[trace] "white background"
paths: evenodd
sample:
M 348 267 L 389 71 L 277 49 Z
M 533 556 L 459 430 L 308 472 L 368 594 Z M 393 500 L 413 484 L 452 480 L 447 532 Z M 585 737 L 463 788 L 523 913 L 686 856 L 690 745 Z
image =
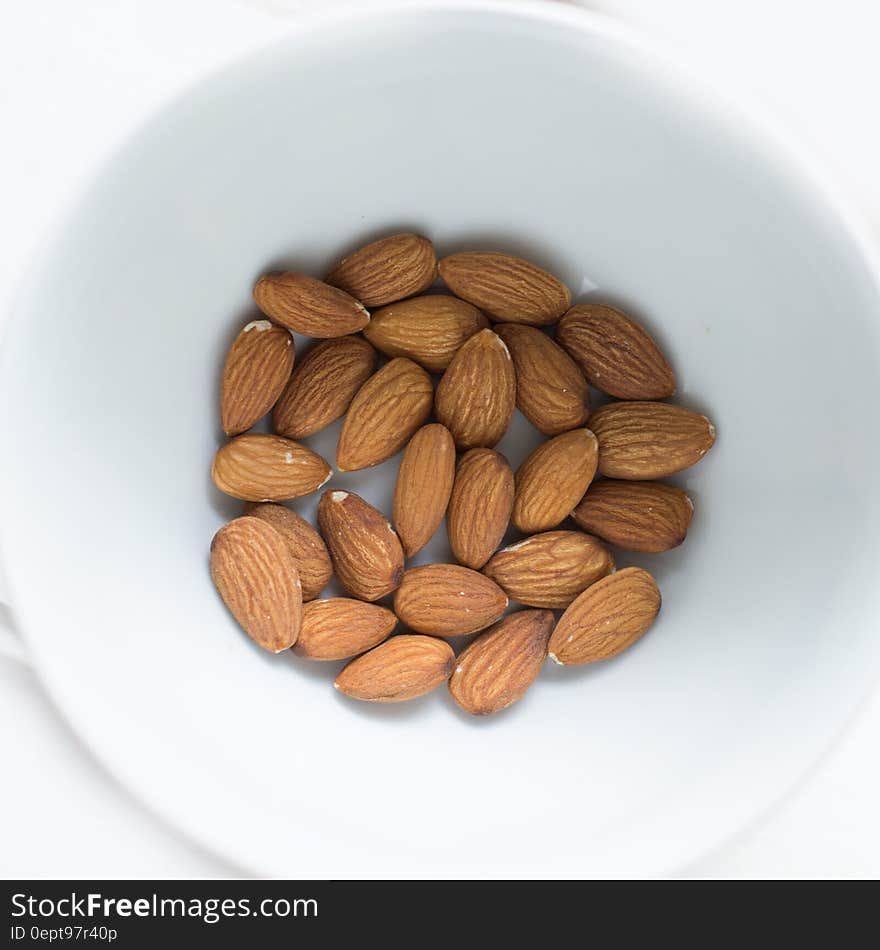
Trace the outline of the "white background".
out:
M 148 114 L 212 66 L 282 35 L 300 10 L 319 5 L 317 0 L 5 0 L 0 5 L 0 127 L 3 137 L 0 196 L 0 321 L 8 315 L 17 280 L 46 233 L 93 168 Z M 877 91 L 880 87 L 880 6 L 873 0 L 599 0 L 585 5 L 625 20 L 665 42 L 717 84 L 756 104 L 812 152 L 865 216 L 880 243 L 880 124 L 877 120 Z M 67 727 L 26 666 L 0 656 L 0 877 L 134 877 L 239 876 L 237 869 L 180 838 L 112 782 Z M 875 805 L 880 798 L 880 692 L 878 688 L 827 759 L 818 765 L 793 793 L 733 841 L 678 873 L 699 877 L 880 876 L 880 823 Z

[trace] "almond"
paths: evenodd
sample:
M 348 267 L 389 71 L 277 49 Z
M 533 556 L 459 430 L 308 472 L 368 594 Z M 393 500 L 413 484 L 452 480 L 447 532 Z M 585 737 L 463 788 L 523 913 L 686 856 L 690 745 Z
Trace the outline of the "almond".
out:
M 516 405 L 529 421 L 545 435 L 554 436 L 584 425 L 589 415 L 589 391 L 587 382 L 579 368 L 563 349 L 537 328 L 519 324 L 502 324 L 495 327 L 495 331 L 506 344 L 512 356 L 516 377 Z
M 534 535 L 498 551 L 484 567 L 483 572 L 497 583 L 512 600 L 535 607 L 555 609 L 565 608 L 585 589 L 614 570 L 614 561 L 607 549 L 596 538 L 578 531 L 558 530 Z
M 332 565 L 328 551 L 320 535 L 311 524 L 292 510 L 281 505 L 270 503 L 248 504 L 245 513 L 249 516 L 259 518 L 274 527 L 283 538 L 296 565 L 301 583 L 303 601 L 310 601 L 317 597 L 332 578 Z
M 217 488 L 230 496 L 247 501 L 275 501 L 291 499 L 311 493 L 323 485 L 332 476 L 332 471 L 324 459 L 310 449 L 296 442 L 274 435 L 255 433 L 238 436 L 221 447 L 216 454 L 212 466 L 212 478 Z
M 489 321 L 479 310 L 468 303 L 455 297 L 439 294 L 415 297 L 382 308 L 373 312 L 370 323 L 363 333 L 375 347 L 389 357 L 407 357 L 417 362 L 430 372 L 441 373 L 446 369 L 457 351 L 466 340 L 489 325 Z
M 591 418 L 590 424 L 599 442 L 599 471 L 605 476 L 618 479 L 649 480 L 665 477 L 687 468 L 700 460 L 715 443 L 715 428 L 706 416 L 679 406 L 657 402 L 620 402 L 606 405 L 597 410 Z
M 391 610 L 378 605 L 344 597 L 333 597 L 313 601 L 304 605 L 300 633 L 293 652 L 310 659 L 326 661 L 345 659 L 366 652 L 388 638 L 398 624 L 397 617 Z
M 439 272 L 442 279 L 455 295 L 471 303 L 497 320 L 534 325 L 552 324 L 569 308 L 571 301 L 570 292 L 558 279 L 532 263 L 511 255 L 495 252 L 463 252 L 446 257 L 440 261 Z
M 693 513 L 693 504 L 689 496 L 679 488 L 658 482 L 644 482 L 606 479 L 593 484 L 571 515 L 575 522 L 585 530 L 624 550 L 653 553 L 665 551 L 680 545 L 685 539 Z
M 249 323 L 241 330 L 230 348 L 224 365 L 221 382 L 221 424 L 224 432 L 229 436 L 240 434 L 250 428 L 271 409 L 277 400 L 289 378 L 294 364 L 295 353 L 294 340 L 286 328 L 275 326 L 268 320 L 256 320 Z
M 326 277 L 327 282 L 346 291 L 370 307 L 379 307 L 421 293 L 435 281 L 437 273 L 436 255 L 432 243 L 425 237 L 412 233 L 403 233 L 383 238 L 365 246 L 346 257 Z
M 630 567 L 604 578 L 585 590 L 566 610 L 552 634 L 549 645 L 549 656 L 561 665 L 577 665 L 614 656 L 633 644 L 648 630 L 660 609 L 661 597 L 655 581 L 649 573 L 639 568 Z
M 459 461 L 447 511 L 447 532 L 454 557 L 462 564 L 473 569 L 481 568 L 499 545 L 508 527 L 514 499 L 514 475 L 505 457 L 491 449 L 475 448 L 466 453 Z
M 512 360 L 505 344 L 491 329 L 485 329 L 472 336 L 456 353 L 437 386 L 435 410 L 438 420 L 449 429 L 459 450 L 464 451 L 477 446 L 492 447 L 502 438 L 507 429 L 515 406 L 516 384 Z
M 508 604 L 507 596 L 492 580 L 473 570 L 456 565 L 432 564 L 412 568 L 406 571 L 395 596 L 394 609 L 401 621 L 417 632 L 442 636 L 453 636 L 473 633 L 490 625 L 502 615 Z
M 347 413 L 337 447 L 336 465 L 340 471 L 353 471 L 377 465 L 396 454 L 425 422 L 430 414 L 433 400 L 433 386 L 430 376 L 412 360 L 396 357 L 364 383 L 355 396 Z
M 527 457 L 516 473 L 516 487 L 512 518 L 514 524 L 524 535 L 552 529 L 566 517 L 581 498 L 595 475 L 598 456 L 598 443 L 590 429 L 576 429 L 558 436 L 542 444 Z
M 362 330 L 369 322 L 369 313 L 361 303 L 342 290 L 304 274 L 293 272 L 282 272 L 263 275 L 254 287 L 253 296 L 259 309 L 277 323 L 303 335 L 319 338 L 339 337 Z
M 644 328 L 631 317 L 613 307 L 600 304 L 580 304 L 571 308 L 559 322 L 556 335 L 558 341 L 580 366 L 590 384 L 609 395 L 622 399 L 649 400 L 664 398 L 675 394 L 676 382 L 674 372 L 657 344 Z
M 326 491 L 322 496 L 318 509 L 318 524 L 330 553 L 336 575 L 343 586 L 356 597 L 368 601 L 378 600 L 398 587 L 404 574 L 404 554 L 399 540 L 391 525 L 382 513 L 355 494 L 342 491 Z
M 538 676 L 546 658 L 548 642 L 554 623 L 554 615 L 548 610 L 524 610 L 508 616 L 480 635 L 458 655 L 453 674 L 449 680 L 449 691 L 456 703 L 465 711 L 474 715 L 488 715 L 508 707 L 521 698 Z
M 424 547 L 434 534 L 445 514 L 454 480 L 456 454 L 452 436 L 444 426 L 435 423 L 423 427 L 416 432 L 405 451 L 398 471 L 393 500 L 394 521 L 406 555 L 411 557 Z
M 455 656 L 448 643 L 433 637 L 405 634 L 396 636 L 349 663 L 339 674 L 334 684 L 336 689 L 352 698 L 375 702 L 397 702 L 415 698 L 431 691 L 448 679 L 455 665 Z
M 257 644 L 271 652 L 277 653 L 290 647 L 296 642 L 301 627 L 302 609 L 300 582 L 296 566 L 281 535 L 269 524 L 257 518 L 241 517 L 228 523 L 217 532 L 211 543 L 210 568 L 212 579 L 225 604 L 243 629 Z

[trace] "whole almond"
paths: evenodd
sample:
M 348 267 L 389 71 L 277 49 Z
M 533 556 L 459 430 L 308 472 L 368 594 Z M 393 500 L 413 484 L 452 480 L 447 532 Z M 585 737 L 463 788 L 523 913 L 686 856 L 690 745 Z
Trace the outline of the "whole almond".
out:
M 347 335 L 362 330 L 369 322 L 369 313 L 359 301 L 338 288 L 301 273 L 293 272 L 282 272 L 263 275 L 254 286 L 253 296 L 259 309 L 277 323 L 299 333 L 316 338 L 329 338 Z
M 319 595 L 332 578 L 332 565 L 328 551 L 320 535 L 310 523 L 289 508 L 273 503 L 248 504 L 245 511 L 246 515 L 259 518 L 274 527 L 283 538 L 296 564 L 302 587 L 302 601 L 311 601 Z
M 477 447 L 467 452 L 459 461 L 447 511 L 447 532 L 453 554 L 462 565 L 474 569 L 481 568 L 499 545 L 508 527 L 514 499 L 514 475 L 505 457 L 491 449 Z
M 570 291 L 555 277 L 530 262 L 511 255 L 495 252 L 463 252 L 448 256 L 440 261 L 439 272 L 442 279 L 455 295 L 471 303 L 497 320 L 534 325 L 546 325 L 554 323 L 571 305 Z
M 315 491 L 331 477 L 332 471 L 325 460 L 310 449 L 294 441 L 273 435 L 253 433 L 238 436 L 221 447 L 216 454 L 212 466 L 212 478 L 217 488 L 230 496 L 247 501 L 279 501 L 299 497 Z
M 449 680 L 449 691 L 455 701 L 463 710 L 474 715 L 488 715 L 508 707 L 521 698 L 538 676 L 546 658 L 548 642 L 554 623 L 554 615 L 549 610 L 524 610 L 508 616 L 481 634 L 463 650 L 457 659 L 454 672 Z
M 456 353 L 438 384 L 435 403 L 437 419 L 449 429 L 459 450 L 464 451 L 477 446 L 492 447 L 502 438 L 506 431 L 515 407 L 516 387 L 514 367 L 506 345 L 491 329 L 485 329 L 472 336 Z
M 511 600 L 535 607 L 558 609 L 567 607 L 582 591 L 614 570 L 613 557 L 599 540 L 580 531 L 558 530 L 534 535 L 498 551 L 483 568 L 483 572 L 500 586 Z
M 572 513 L 572 517 L 579 526 L 623 550 L 653 553 L 662 552 L 678 546 L 685 540 L 693 512 L 693 504 L 689 496 L 679 488 L 662 483 L 604 479 L 593 484 Z
M 650 400 L 664 398 L 675 394 L 676 382 L 674 372 L 657 344 L 644 328 L 631 317 L 616 308 L 600 304 L 580 304 L 573 307 L 562 317 L 557 328 L 557 340 L 579 365 L 590 384 L 603 392 L 621 399 Z
M 513 323 L 497 325 L 494 330 L 506 344 L 511 354 L 516 374 L 516 405 L 529 421 L 545 435 L 554 436 L 584 425 L 589 415 L 589 389 L 583 373 L 565 351 L 540 330 L 534 327 Z
M 648 630 L 660 609 L 661 597 L 655 581 L 649 573 L 639 568 L 630 567 L 604 578 L 585 590 L 566 610 L 552 634 L 549 645 L 549 656 L 561 665 L 578 665 L 612 657 L 633 644 Z
M 435 423 L 423 427 L 416 432 L 406 448 L 398 471 L 393 500 L 393 515 L 396 528 L 407 557 L 411 557 L 424 547 L 435 533 L 446 512 L 455 475 L 455 446 L 451 435 L 445 427 Z
M 446 369 L 457 351 L 466 340 L 489 325 L 487 318 L 476 308 L 467 302 L 451 296 L 439 294 L 415 297 L 389 305 L 373 312 L 370 323 L 363 333 L 375 347 L 389 357 L 407 357 L 417 362 L 430 372 L 441 373 Z
M 371 307 L 379 307 L 423 292 L 435 281 L 437 274 L 436 255 L 431 240 L 413 233 L 402 233 L 377 240 L 359 249 L 342 260 L 327 276 L 326 282 L 342 289 Z
M 449 644 L 434 637 L 403 634 L 390 639 L 349 663 L 339 674 L 334 684 L 335 688 L 351 698 L 375 702 L 397 702 L 412 699 L 430 692 L 448 679 L 455 665 L 455 656 Z
M 516 485 L 512 521 L 519 531 L 526 535 L 554 528 L 566 517 L 581 498 L 595 475 L 598 457 L 598 444 L 592 430 L 580 428 L 560 435 L 542 444 L 529 455 L 517 471 L 515 478 Z
M 391 525 L 382 513 L 355 494 L 343 491 L 326 491 L 322 496 L 318 509 L 318 524 L 330 553 L 336 575 L 342 585 L 357 598 L 368 601 L 378 600 L 398 587 L 404 574 L 404 554 L 399 540 Z
M 706 416 L 679 406 L 658 402 L 620 402 L 604 405 L 591 416 L 590 425 L 599 442 L 599 472 L 612 479 L 649 480 L 666 477 L 689 467 L 697 462 L 709 451 L 715 440 L 715 428 Z
M 277 653 L 290 647 L 296 642 L 301 627 L 302 609 L 300 582 L 296 566 L 281 535 L 269 524 L 259 518 L 241 517 L 228 523 L 217 532 L 211 543 L 210 568 L 212 579 L 225 604 L 243 629 L 257 644 L 271 652 Z
M 378 354 L 367 341 L 355 335 L 320 341 L 310 349 L 295 368 L 274 409 L 273 422 L 276 433 L 294 439 L 300 439 L 316 433 L 343 415 L 357 392 L 375 370 Z
M 397 358 L 389 362 L 363 384 L 352 401 L 345 419 L 337 448 L 336 462 L 339 471 L 353 471 L 377 465 L 396 454 L 425 422 L 430 414 L 434 395 L 431 378 L 422 368 L 409 359 Z
M 397 617 L 391 610 L 378 605 L 344 597 L 333 597 L 313 601 L 304 605 L 301 630 L 293 652 L 310 659 L 326 661 L 345 659 L 364 653 L 388 638 L 397 625 Z
M 472 633 L 483 629 L 500 618 L 508 604 L 508 597 L 492 580 L 475 571 L 458 565 L 432 564 L 412 568 L 406 571 L 394 598 L 394 610 L 402 622 L 417 632 L 447 637 Z
M 227 353 L 221 380 L 221 426 L 228 436 L 236 435 L 250 428 L 271 409 L 277 400 L 289 378 L 294 364 L 295 352 L 293 338 L 285 328 L 273 325 L 268 319 L 249 322 L 240 332 Z

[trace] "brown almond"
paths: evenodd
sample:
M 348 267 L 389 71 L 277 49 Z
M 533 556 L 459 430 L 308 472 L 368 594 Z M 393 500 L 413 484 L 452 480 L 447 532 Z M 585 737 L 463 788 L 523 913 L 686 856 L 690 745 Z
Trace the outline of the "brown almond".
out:
M 422 368 L 409 359 L 397 358 L 389 362 L 363 384 L 352 401 L 345 419 L 337 448 L 336 462 L 339 471 L 354 471 L 380 464 L 400 451 L 413 435 L 426 421 L 431 411 L 434 393 L 431 378 Z
M 253 433 L 238 436 L 221 447 L 216 454 L 212 466 L 212 478 L 217 488 L 230 496 L 247 501 L 276 501 L 292 499 L 314 492 L 330 478 L 332 471 L 324 459 L 307 447 L 288 439 L 273 435 Z
M 639 568 L 630 567 L 604 578 L 588 588 L 567 608 L 552 634 L 549 645 L 549 656 L 561 665 L 578 665 L 612 657 L 633 644 L 649 629 L 660 609 L 661 597 L 655 581 L 649 573 Z
M 360 331 L 368 324 L 370 316 L 363 304 L 342 290 L 307 275 L 295 272 L 281 272 L 263 275 L 254 286 L 253 296 L 259 309 L 277 323 L 303 335 L 319 338 L 339 337 Z
M 287 649 L 295 643 L 300 632 L 302 613 L 300 582 L 296 566 L 281 535 L 269 524 L 258 518 L 240 517 L 223 526 L 216 534 L 211 543 L 210 568 L 213 581 L 224 602 L 244 631 L 260 646 L 274 653 Z
M 546 325 L 554 323 L 571 305 L 570 291 L 555 277 L 530 262 L 511 255 L 495 252 L 462 252 L 443 258 L 439 265 L 440 277 L 455 295 L 471 303 L 497 320 L 534 325 Z
M 332 597 L 313 601 L 304 605 L 301 630 L 294 648 L 294 653 L 313 660 L 328 661 L 345 659 L 366 652 L 388 638 L 398 624 L 397 617 L 391 610 L 378 605 L 344 597 Z
M 488 448 L 475 448 L 466 453 L 459 461 L 447 511 L 447 532 L 453 554 L 462 565 L 474 569 L 481 568 L 499 545 L 508 527 L 514 499 L 514 475 L 504 456 Z
M 361 248 L 343 259 L 327 276 L 326 282 L 342 289 L 371 307 L 379 307 L 423 292 L 435 281 L 437 274 L 437 261 L 433 245 L 427 238 L 413 233 L 402 233 L 380 239 Z
M 546 658 L 548 642 L 555 619 L 553 613 L 547 610 L 524 610 L 508 616 L 481 634 L 463 650 L 457 658 L 454 671 L 449 680 L 449 691 L 456 703 L 465 711 L 474 715 L 490 715 L 508 707 L 523 696 L 538 676 Z

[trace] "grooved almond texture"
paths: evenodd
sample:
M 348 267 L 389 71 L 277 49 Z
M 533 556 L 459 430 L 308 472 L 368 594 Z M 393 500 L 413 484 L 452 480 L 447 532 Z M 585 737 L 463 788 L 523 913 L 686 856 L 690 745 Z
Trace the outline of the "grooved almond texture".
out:
M 582 528 L 625 550 L 653 553 L 665 551 L 677 546 L 685 540 L 693 512 L 693 504 L 687 494 L 679 488 L 661 483 L 606 479 L 594 483 L 572 513 L 573 520 Z
M 662 598 L 655 582 L 649 573 L 639 568 L 626 568 L 599 581 L 584 591 L 566 610 L 552 634 L 549 646 L 549 656 L 561 665 L 577 665 L 612 657 L 636 642 L 650 627 L 660 609 Z
M 425 422 L 430 414 L 434 395 L 431 378 L 422 368 L 409 359 L 397 358 L 389 362 L 365 382 L 352 401 L 344 422 L 337 448 L 336 460 L 339 471 L 353 471 L 377 465 L 396 454 Z
M 327 282 L 346 291 L 368 306 L 379 307 L 423 292 L 435 281 L 437 273 L 436 255 L 432 243 L 425 237 L 411 233 L 402 233 L 377 240 L 347 256 L 326 277 Z
M 268 412 L 277 400 L 287 382 L 294 364 L 295 350 L 293 339 L 285 328 L 274 326 L 269 320 L 257 320 L 247 324 L 238 335 L 230 348 L 224 365 L 221 382 L 221 424 L 225 433 L 230 436 L 246 431 Z
M 453 674 L 449 680 L 449 691 L 456 703 L 465 711 L 475 715 L 488 715 L 508 707 L 521 698 L 538 676 L 546 658 L 548 641 L 554 624 L 554 615 L 548 610 L 525 610 L 508 616 L 480 635 L 458 655 Z
M 296 498 L 313 492 L 328 480 L 333 472 L 324 459 L 305 446 L 279 436 L 255 433 L 236 437 L 221 447 L 216 454 L 212 466 L 212 479 L 218 489 L 233 497 L 247 501 L 276 501 Z
M 372 346 L 360 337 L 345 336 L 320 342 L 311 348 L 293 371 L 273 412 L 273 425 L 278 434 L 294 439 L 304 438 L 319 431 L 343 415 L 357 392 L 375 370 L 378 356 Z
M 514 499 L 514 478 L 512 470 L 503 455 L 486 448 L 475 448 L 466 453 L 459 461 L 447 512 L 447 533 L 454 556 L 462 565 L 475 569 L 481 568 L 499 545 L 508 527 Z
M 366 652 L 388 638 L 397 625 L 397 617 L 392 611 L 378 605 L 344 597 L 335 597 L 316 600 L 304 605 L 301 630 L 293 652 L 310 659 L 327 661 L 345 659 Z
M 506 254 L 494 252 L 463 252 L 446 257 L 440 261 L 439 272 L 442 279 L 455 295 L 471 303 L 497 320 L 534 325 L 547 325 L 555 322 L 570 306 L 571 299 L 569 289 L 552 275 L 528 261 Z
M 649 400 L 665 398 L 675 393 L 676 384 L 674 372 L 657 344 L 644 328 L 629 316 L 613 307 L 600 304 L 581 304 L 573 307 L 562 317 L 557 328 L 557 340 L 577 362 L 591 384 L 601 391 L 621 399 Z
M 533 425 L 546 435 L 554 436 L 584 425 L 589 415 L 589 389 L 584 375 L 567 353 L 538 328 L 518 324 L 502 324 L 495 327 L 495 331 L 507 345 L 513 360 L 516 376 L 516 405 Z
M 485 329 L 470 338 L 458 351 L 438 384 L 435 403 L 437 419 L 449 429 L 459 450 L 464 451 L 477 446 L 492 447 L 502 438 L 507 429 L 515 406 L 516 384 L 513 364 L 506 345 L 491 329 Z
M 455 474 L 456 453 L 452 436 L 444 426 L 435 423 L 423 427 L 416 432 L 406 448 L 398 471 L 393 500 L 393 518 L 406 555 L 411 557 L 424 547 L 435 533 L 446 512 Z
M 715 429 L 709 419 L 698 413 L 679 406 L 657 402 L 617 402 L 600 407 L 591 417 L 590 425 L 599 442 L 599 472 L 610 478 L 638 480 L 649 480 L 666 477 L 693 465 L 707 453 L 715 442 Z
M 484 567 L 483 572 L 497 583 L 512 600 L 535 607 L 558 609 L 567 607 L 582 591 L 614 570 L 613 558 L 603 544 L 595 538 L 579 531 L 558 530 L 535 535 L 498 551 Z
M 368 324 L 370 318 L 367 310 L 359 301 L 337 288 L 304 274 L 293 272 L 284 272 L 263 275 L 254 287 L 253 296 L 259 309 L 277 323 L 304 335 L 319 338 L 339 337 L 360 331 Z
M 241 517 L 230 522 L 218 531 L 211 543 L 210 568 L 213 581 L 224 602 L 239 624 L 250 637 L 263 648 L 276 653 L 292 646 L 296 641 L 301 627 L 302 605 L 298 572 L 284 540 L 271 525 L 257 518 Z

